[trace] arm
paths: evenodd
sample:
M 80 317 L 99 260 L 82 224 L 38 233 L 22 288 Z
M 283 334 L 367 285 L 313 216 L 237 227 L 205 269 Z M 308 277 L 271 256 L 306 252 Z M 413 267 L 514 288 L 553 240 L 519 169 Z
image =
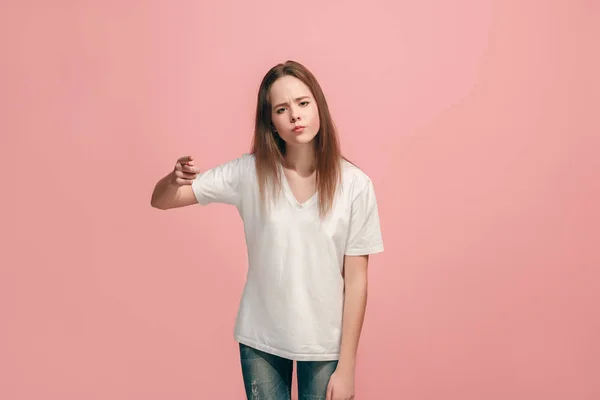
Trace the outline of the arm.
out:
M 356 361 L 356 355 L 360 336 L 363 324 L 367 299 L 367 290 L 368 282 L 367 278 L 368 256 L 345 256 L 344 267 L 345 294 L 344 299 L 344 304 L 341 347 L 338 369 L 341 369 L 354 372 Z
M 164 210 L 196 204 L 197 200 L 190 185 L 179 186 L 174 183 L 175 177 L 175 170 L 158 181 L 152 194 L 151 203 L 152 207 Z
M 348 239 L 345 250 L 343 274 L 344 278 L 344 305 L 342 321 L 342 331 L 340 355 L 337 367 L 330 379 L 327 395 L 327 400 L 354 399 L 354 383 L 357 348 L 364 320 L 367 298 L 367 272 L 370 254 L 380 253 L 384 250 L 379 221 L 378 207 L 372 182 L 368 180 L 365 186 L 359 190 L 352 203 Z
M 178 159 L 173 171 L 157 182 L 151 197 L 151 205 L 152 207 L 164 210 L 196 204 L 197 200 L 191 186 L 199 171 L 194 166 L 194 162 L 193 157 L 189 156 Z
M 215 203 L 232 204 L 239 207 L 242 199 L 241 191 L 245 172 L 253 164 L 253 158 L 247 155 L 244 155 L 206 170 L 200 173 L 198 168 L 194 167 L 194 161 L 192 157 L 183 157 L 178 160 L 173 171 L 158 182 L 152 195 L 151 203 L 153 207 L 165 210 L 167 209 L 186 206 L 198 203 L 204 205 Z
M 345 256 L 344 263 L 344 274 L 345 288 L 341 346 L 340 356 L 336 370 L 331 376 L 327 393 L 327 400 L 345 400 L 354 398 L 354 384 L 357 349 L 364 319 L 367 299 L 367 277 L 368 255 L 362 256 Z

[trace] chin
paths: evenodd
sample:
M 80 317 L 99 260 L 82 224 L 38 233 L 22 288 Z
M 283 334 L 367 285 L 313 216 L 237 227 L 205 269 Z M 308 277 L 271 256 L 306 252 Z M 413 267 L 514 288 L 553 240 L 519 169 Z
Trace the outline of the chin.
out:
M 298 145 L 307 144 L 312 142 L 316 135 L 316 134 L 305 132 L 299 135 L 297 135 L 292 132 L 285 139 L 284 138 L 285 142 L 291 145 Z

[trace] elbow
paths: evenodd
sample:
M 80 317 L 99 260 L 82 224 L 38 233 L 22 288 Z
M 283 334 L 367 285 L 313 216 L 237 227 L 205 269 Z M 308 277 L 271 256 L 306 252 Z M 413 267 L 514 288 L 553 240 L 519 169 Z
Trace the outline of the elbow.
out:
M 347 291 L 359 294 L 366 294 L 368 291 L 368 283 L 367 278 L 358 278 L 345 282 L 345 287 Z
M 152 207 L 160 210 L 167 210 L 171 207 L 164 206 L 166 205 L 156 204 L 151 204 Z
M 164 206 L 166 205 L 157 202 L 153 197 L 150 202 L 151 207 L 154 208 L 161 210 L 165 210 L 168 208 Z

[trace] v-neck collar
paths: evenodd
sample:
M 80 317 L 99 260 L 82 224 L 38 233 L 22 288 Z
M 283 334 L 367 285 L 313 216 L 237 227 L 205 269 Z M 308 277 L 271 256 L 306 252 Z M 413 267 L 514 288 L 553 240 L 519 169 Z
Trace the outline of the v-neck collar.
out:
M 314 194 L 308 199 L 304 202 L 300 203 L 295 196 L 292 191 L 286 176 L 285 171 L 282 164 L 278 164 L 281 177 L 281 182 L 285 196 L 289 200 L 291 204 L 297 208 L 306 208 L 314 204 L 318 197 L 318 190 L 316 190 Z

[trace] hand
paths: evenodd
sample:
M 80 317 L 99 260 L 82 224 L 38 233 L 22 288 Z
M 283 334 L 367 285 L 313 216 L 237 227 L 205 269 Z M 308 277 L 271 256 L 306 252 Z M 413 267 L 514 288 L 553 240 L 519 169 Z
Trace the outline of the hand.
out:
M 185 156 L 178 159 L 172 173 L 172 177 L 171 184 L 178 186 L 191 185 L 199 172 L 198 168 L 194 167 L 194 161 L 192 156 Z
M 344 370 L 336 369 L 331 376 L 328 384 L 326 400 L 352 400 L 355 398 L 354 379 L 354 372 Z

